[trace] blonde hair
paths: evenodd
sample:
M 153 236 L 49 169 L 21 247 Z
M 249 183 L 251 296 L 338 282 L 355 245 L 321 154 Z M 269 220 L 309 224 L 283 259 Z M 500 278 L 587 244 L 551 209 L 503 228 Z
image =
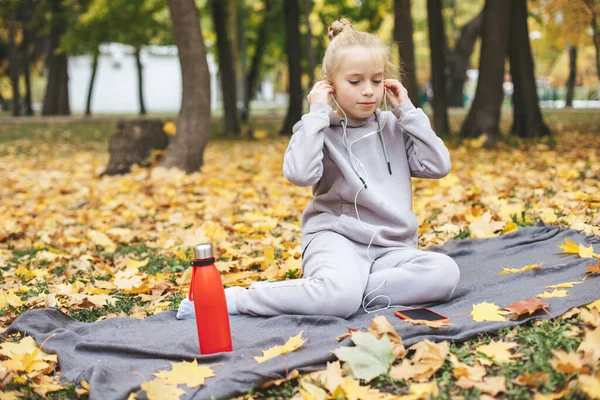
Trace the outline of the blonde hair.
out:
M 327 35 L 330 41 L 323 58 L 322 67 L 322 75 L 326 78 L 332 78 L 339 63 L 339 55 L 342 50 L 355 46 L 359 46 L 379 52 L 383 58 L 384 62 L 384 78 L 398 78 L 400 74 L 399 68 L 391 62 L 391 52 L 389 46 L 384 45 L 380 39 L 375 35 L 367 32 L 357 31 L 347 19 L 343 18 L 333 22 L 328 28 Z

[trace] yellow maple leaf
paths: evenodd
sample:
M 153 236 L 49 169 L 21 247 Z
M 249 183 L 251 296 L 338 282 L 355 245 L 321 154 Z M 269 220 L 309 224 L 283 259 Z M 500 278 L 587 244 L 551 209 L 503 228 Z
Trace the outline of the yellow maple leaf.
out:
M 600 299 L 597 300 L 587 305 L 586 307 L 591 310 L 591 309 L 595 308 L 596 310 L 600 311 Z
M 87 237 L 95 244 L 100 246 L 104 248 L 104 250 L 110 253 L 114 253 L 117 247 L 115 243 L 104 233 L 99 231 L 93 230 L 87 231 Z
M 594 252 L 593 246 L 586 247 L 582 244 L 577 244 L 569 239 L 565 237 L 564 243 L 557 246 L 562 249 L 563 249 L 565 253 L 570 254 L 578 254 L 582 258 L 592 258 L 598 256 Z
M 559 284 L 552 285 L 546 286 L 546 288 L 551 289 L 555 289 L 559 288 L 566 289 L 572 288 L 575 285 L 582 283 L 582 281 L 576 281 L 572 282 L 567 282 Z
M 190 388 L 196 387 L 204 384 L 206 378 L 214 377 L 215 375 L 211 367 L 207 366 L 198 366 L 196 358 L 193 362 L 189 362 L 171 363 L 172 367 L 172 371 L 160 371 L 157 373 L 152 374 L 166 382 L 174 385 L 185 384 Z
M 16 308 L 21 307 L 24 303 L 15 293 L 11 292 L 4 291 L 1 287 L 0 289 L 0 309 L 1 309 L 8 305 L 12 306 Z
M 436 397 L 438 394 L 438 388 L 436 382 L 427 382 L 425 383 L 413 383 L 409 388 L 410 394 L 418 396 L 418 398 L 425 398 Z
M 564 372 L 562 373 L 568 374 L 577 373 L 581 372 L 584 367 L 581 355 L 577 353 L 573 352 L 568 353 L 564 351 L 560 350 L 552 350 L 553 357 L 550 362 L 555 371 Z
M 185 394 L 185 391 L 160 379 L 156 379 L 149 381 L 147 381 L 141 384 L 141 389 L 145 391 L 147 396 L 149 400 L 178 400 L 181 396 Z
M 472 316 L 474 321 L 478 322 L 489 321 L 505 321 L 502 310 L 498 306 L 492 303 L 482 302 L 483 303 L 474 304 L 470 315 Z
M 568 295 L 566 290 L 558 289 L 556 289 L 551 292 L 547 291 L 543 293 L 536 296 L 536 297 L 540 298 L 544 298 L 563 297 L 567 297 Z
M 518 273 L 530 270 L 539 269 L 542 265 L 542 263 L 538 263 L 536 264 L 528 265 L 519 269 L 503 268 L 503 270 L 498 274 L 509 274 Z
M 303 345 L 305 341 L 302 337 L 302 330 L 298 335 L 292 337 L 283 345 L 278 345 L 274 346 L 269 349 L 262 351 L 264 356 L 255 356 L 254 358 L 259 364 L 265 361 L 283 354 L 295 351 L 297 349 Z
M 274 249 L 272 247 L 268 247 L 264 249 L 264 263 L 268 266 L 274 262 L 275 257 L 274 253 Z
M 510 350 L 518 346 L 518 343 L 509 342 L 504 342 L 500 341 L 496 342 L 492 342 L 487 345 L 480 345 L 475 350 L 484 354 L 488 357 L 498 362 L 503 363 L 510 363 L 514 362 L 514 358 L 518 357 L 520 355 L 511 353 Z

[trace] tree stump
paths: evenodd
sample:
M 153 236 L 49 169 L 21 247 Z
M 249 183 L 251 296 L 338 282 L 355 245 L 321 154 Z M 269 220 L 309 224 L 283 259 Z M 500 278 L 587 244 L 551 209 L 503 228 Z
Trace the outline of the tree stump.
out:
M 130 120 L 120 120 L 117 125 L 117 131 L 110 136 L 109 143 L 109 162 L 107 168 L 100 176 L 111 175 L 125 174 L 129 172 L 133 164 L 143 165 L 144 161 L 150 155 L 152 150 L 163 150 L 167 148 L 169 142 L 169 138 L 163 130 L 163 120 L 156 118 L 139 118 Z

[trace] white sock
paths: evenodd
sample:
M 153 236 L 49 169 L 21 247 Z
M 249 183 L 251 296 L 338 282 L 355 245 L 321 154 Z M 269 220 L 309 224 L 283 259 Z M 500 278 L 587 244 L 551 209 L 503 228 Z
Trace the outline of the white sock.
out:
M 235 287 L 226 288 L 225 292 L 228 315 L 238 315 L 240 314 L 236 306 L 236 301 L 237 293 L 242 290 L 247 290 L 241 287 L 233 286 Z M 178 309 L 176 317 L 178 320 L 195 319 L 195 311 L 193 302 L 190 301 L 187 296 L 181 301 Z
M 236 286 L 225 289 L 225 294 L 226 298 L 227 308 L 229 315 L 238 315 L 240 314 L 236 306 L 236 299 L 239 291 L 243 291 L 247 289 Z

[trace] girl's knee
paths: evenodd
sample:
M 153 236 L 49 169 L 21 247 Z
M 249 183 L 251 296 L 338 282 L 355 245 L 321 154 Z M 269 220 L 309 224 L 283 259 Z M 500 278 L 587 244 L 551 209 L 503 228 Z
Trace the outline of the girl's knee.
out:
M 460 277 L 460 271 L 456 262 L 448 256 L 440 253 L 438 257 L 437 279 L 438 285 L 440 292 L 440 296 L 441 300 L 449 300 L 452 296 L 458 284 Z

